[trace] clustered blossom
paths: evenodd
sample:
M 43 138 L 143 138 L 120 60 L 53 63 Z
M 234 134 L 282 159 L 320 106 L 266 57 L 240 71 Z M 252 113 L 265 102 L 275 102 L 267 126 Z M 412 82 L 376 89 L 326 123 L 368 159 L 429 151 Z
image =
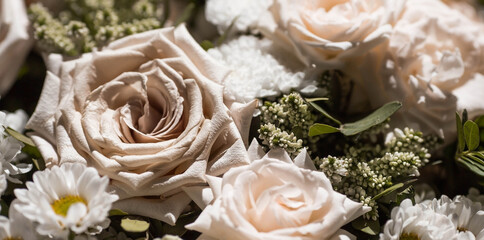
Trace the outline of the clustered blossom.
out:
M 280 147 L 286 149 L 289 153 L 294 154 L 299 153 L 301 149 L 311 141 L 318 140 L 315 138 L 310 138 L 308 135 L 309 127 L 314 124 L 316 117 L 310 110 L 308 105 L 298 93 L 291 93 L 280 98 L 279 102 L 265 102 L 263 106 L 261 106 L 261 125 L 259 131 L 259 136 L 262 141 L 262 143 L 270 148 Z M 297 133 L 293 132 L 295 128 L 299 128 Z
M 132 5 L 114 1 L 93 1 L 83 0 L 81 1 L 66 1 L 67 9 L 54 15 L 40 3 L 32 4 L 29 8 L 29 14 L 34 26 L 34 35 L 43 51 L 53 53 L 60 53 L 73 56 L 92 51 L 96 47 L 102 47 L 115 40 L 126 36 L 147 31 L 161 27 L 163 23 L 160 15 L 159 6 L 154 2 L 147 0 L 138 0 L 131 4 Z
M 458 195 L 453 200 L 444 195 L 439 199 L 427 200 L 423 202 L 413 205 L 410 199 L 404 200 L 399 206 L 394 208 L 391 213 L 391 218 L 385 225 L 383 231 L 380 235 L 380 240 L 413 239 L 447 239 L 451 240 L 464 239 L 482 239 L 484 236 L 484 209 L 480 202 L 474 202 L 467 197 Z
M 251 101 L 256 98 L 273 97 L 280 95 L 282 93 L 287 93 L 293 89 L 302 88 L 305 75 L 304 70 L 300 67 L 294 67 L 294 63 L 291 68 L 287 57 L 280 53 L 278 48 L 269 39 L 262 39 L 252 36 L 241 36 L 226 43 L 216 48 L 209 49 L 208 53 L 213 57 L 230 68 L 231 72 L 224 82 L 225 91 L 236 100 L 242 102 L 246 102 Z
M 393 184 L 396 179 L 412 176 L 419 176 L 418 168 L 422 166 L 429 161 L 430 156 L 426 141 L 421 132 L 417 132 L 407 128 L 403 130 L 395 129 L 386 142 L 384 146 L 376 144 L 372 145 L 354 146 L 348 147 L 347 155 L 343 157 L 337 157 L 329 156 L 322 159 L 318 158 L 314 161 L 324 173 L 332 180 L 333 186 L 336 190 L 341 192 L 353 199 L 364 203 L 373 208 L 372 212 L 368 213 L 365 217 L 376 219 L 378 215 L 376 202 L 372 198 Z

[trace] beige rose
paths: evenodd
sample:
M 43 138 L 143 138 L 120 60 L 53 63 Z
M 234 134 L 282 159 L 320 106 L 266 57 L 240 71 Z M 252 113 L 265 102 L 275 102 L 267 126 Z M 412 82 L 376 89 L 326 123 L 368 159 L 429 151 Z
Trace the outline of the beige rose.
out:
M 356 239 L 352 235 L 339 228 L 370 210 L 360 204 L 349 199 L 344 195 L 334 191 L 329 180 L 322 172 L 316 171 L 314 165 L 305 150 L 296 157 L 293 162 L 285 151 L 281 149 L 271 150 L 266 156 L 255 139 L 248 150 L 252 161 L 251 165 L 234 168 L 225 173 L 223 179 L 210 177 L 209 181 L 215 198 L 212 204 L 207 206 L 196 221 L 186 227 L 203 233 L 200 239 L 234 239 L 241 240 L 250 239 L 257 240 L 306 239 Z M 203 202 L 210 198 L 206 198 Z
M 376 46 L 388 40 L 394 23 L 401 13 L 404 1 L 400 0 L 309 0 L 302 1 L 289 0 L 274 0 L 273 5 L 269 8 L 269 12 L 259 21 L 259 27 L 265 35 L 280 43 L 287 48 L 293 49 L 305 63 L 318 63 L 327 68 L 342 68 L 344 60 L 360 56 Z
M 131 213 L 152 217 L 173 224 L 178 216 L 191 200 L 182 190 L 183 187 L 205 183 L 205 175 L 221 175 L 232 167 L 248 164 L 248 158 L 243 139 L 247 138 L 250 121 L 256 102 L 244 105 L 236 103 L 224 103 L 223 88 L 220 84 L 228 72 L 210 57 L 191 37 L 185 27 L 176 28 L 167 28 L 130 36 L 114 42 L 101 51 L 86 54 L 78 59 L 64 62 L 60 55 L 50 55 L 48 59 L 48 71 L 42 94 L 37 107 L 26 127 L 35 130 L 32 137 L 49 167 L 69 162 L 79 162 L 96 168 L 100 174 L 111 178 L 111 188 L 121 199 L 113 206 Z
M 17 76 L 19 69 L 23 63 L 32 45 L 32 40 L 29 35 L 29 22 L 23 0 L 0 0 L 0 94 L 2 95 L 6 93 L 13 84 Z
M 346 73 L 356 81 L 355 91 L 361 92 L 360 96 L 365 95 L 369 104 L 373 108 L 377 108 L 390 101 L 397 100 L 403 102 L 403 108 L 392 119 L 397 127 L 409 126 L 422 131 L 427 134 L 434 134 L 452 141 L 455 136 L 455 112 L 467 109 L 472 117 L 484 113 L 484 106 L 481 101 L 484 97 L 484 78 L 482 74 L 484 69 L 483 61 L 484 57 L 484 25 L 466 16 L 461 12 L 450 7 L 438 0 L 407 0 L 404 13 L 395 26 L 388 45 L 383 45 L 373 50 L 365 57 L 363 65 L 356 69 L 347 69 Z

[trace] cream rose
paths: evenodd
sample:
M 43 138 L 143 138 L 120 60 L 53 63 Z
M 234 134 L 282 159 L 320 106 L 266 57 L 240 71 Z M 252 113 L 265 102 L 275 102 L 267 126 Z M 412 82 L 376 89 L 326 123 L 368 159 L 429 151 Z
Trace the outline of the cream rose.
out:
M 327 68 L 341 68 L 346 59 L 353 58 L 364 54 L 371 49 L 387 40 L 392 30 L 392 26 L 401 13 L 404 0 L 307 0 L 303 1 L 289 0 L 274 0 L 273 4 L 259 22 L 258 27 L 267 36 L 280 43 L 287 48 L 293 49 L 305 63 L 318 63 Z
M 376 108 L 390 101 L 397 100 L 403 102 L 403 109 L 392 118 L 397 127 L 408 126 L 422 131 L 427 134 L 436 134 L 449 140 L 453 139 L 455 135 L 455 112 L 467 109 L 472 117 L 484 113 L 484 106 L 481 101 L 484 97 L 484 78 L 483 74 L 484 44 L 484 25 L 464 15 L 460 11 L 455 10 L 438 0 L 408 0 L 405 7 L 405 12 L 396 24 L 388 45 L 376 48 L 366 57 L 363 65 L 358 69 L 350 69 L 346 71 L 357 83 L 356 91 L 363 91 L 367 98 L 371 107 Z
M 27 54 L 31 47 L 32 41 L 29 35 L 29 22 L 23 0 L 0 0 L 0 94 L 2 95 L 6 93 L 13 84 L 17 76 L 19 69 L 23 63 Z
M 196 221 L 186 227 L 203 233 L 200 239 L 252 239 L 269 240 L 292 239 L 349 239 L 354 237 L 339 228 L 370 210 L 357 203 L 334 191 L 328 178 L 321 172 L 315 170 L 314 165 L 305 150 L 292 161 L 287 153 L 281 149 L 271 150 L 266 156 L 255 140 L 249 148 L 249 154 L 253 161 L 250 165 L 234 168 L 225 173 L 222 179 L 211 178 L 209 182 L 212 188 L 215 198 L 212 204 L 207 206 Z
M 63 61 L 61 55 L 49 55 L 48 60 L 48 70 L 42 94 L 37 107 L 26 127 L 35 130 L 32 137 L 49 167 L 69 162 L 79 162 L 96 168 L 100 174 L 110 177 L 111 188 L 121 199 L 113 206 L 131 213 L 152 217 L 173 224 L 181 212 L 191 200 L 183 191 L 182 187 L 205 183 L 205 175 L 221 175 L 232 167 L 248 164 L 248 157 L 244 142 L 256 103 L 252 102 L 245 105 L 234 103 L 224 103 L 223 88 L 220 84 L 228 72 L 208 55 L 191 37 L 184 26 L 176 28 L 167 28 L 130 36 L 114 42 L 101 51 L 86 54 L 75 60 Z

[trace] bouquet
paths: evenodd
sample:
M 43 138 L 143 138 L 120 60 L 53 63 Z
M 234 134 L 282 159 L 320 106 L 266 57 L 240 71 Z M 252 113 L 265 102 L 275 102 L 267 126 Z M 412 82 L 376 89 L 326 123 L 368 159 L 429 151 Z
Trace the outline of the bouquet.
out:
M 484 239 L 484 136 L 484 7 L 475 0 L 245 0 L 0 0 L 0 153 L 0 239 L 274 239 L 340 239 L 423 240 Z

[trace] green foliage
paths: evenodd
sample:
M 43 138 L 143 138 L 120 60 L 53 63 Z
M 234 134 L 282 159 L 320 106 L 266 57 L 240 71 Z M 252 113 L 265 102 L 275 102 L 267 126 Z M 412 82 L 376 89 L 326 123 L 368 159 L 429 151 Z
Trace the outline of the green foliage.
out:
M 375 111 L 366 117 L 356 122 L 343 124 L 341 127 L 341 133 L 347 136 L 355 135 L 364 131 L 383 122 L 396 112 L 397 110 L 401 108 L 402 104 L 396 100 L 395 102 L 391 102 L 386 104 Z
M 341 122 L 330 115 L 323 109 L 318 105 L 311 101 L 308 103 L 312 106 L 324 116 L 327 118 L 340 125 L 338 128 L 323 124 L 315 124 L 309 128 L 310 136 L 315 136 L 329 133 L 340 132 L 346 136 L 350 136 L 358 134 L 363 132 L 369 129 L 382 123 L 386 120 L 398 110 L 402 105 L 400 102 L 396 101 L 388 103 L 376 110 L 372 113 L 366 117 L 362 119 L 355 122 L 349 123 L 341 124 Z
M 456 113 L 456 123 L 458 139 L 457 144 L 458 145 L 457 150 L 455 157 L 456 162 L 467 169 L 472 172 L 481 179 L 484 179 L 484 150 L 483 146 L 484 140 L 484 116 L 478 117 L 475 121 L 469 120 L 462 121 L 458 113 Z M 462 119 L 467 119 L 466 112 L 464 112 Z
M 128 217 L 124 217 L 121 221 L 121 226 L 125 231 L 129 232 L 133 232 L 137 233 L 140 232 L 144 232 L 148 230 L 150 226 L 150 224 L 149 222 L 142 219 L 143 218 L 138 217 L 126 216 Z

